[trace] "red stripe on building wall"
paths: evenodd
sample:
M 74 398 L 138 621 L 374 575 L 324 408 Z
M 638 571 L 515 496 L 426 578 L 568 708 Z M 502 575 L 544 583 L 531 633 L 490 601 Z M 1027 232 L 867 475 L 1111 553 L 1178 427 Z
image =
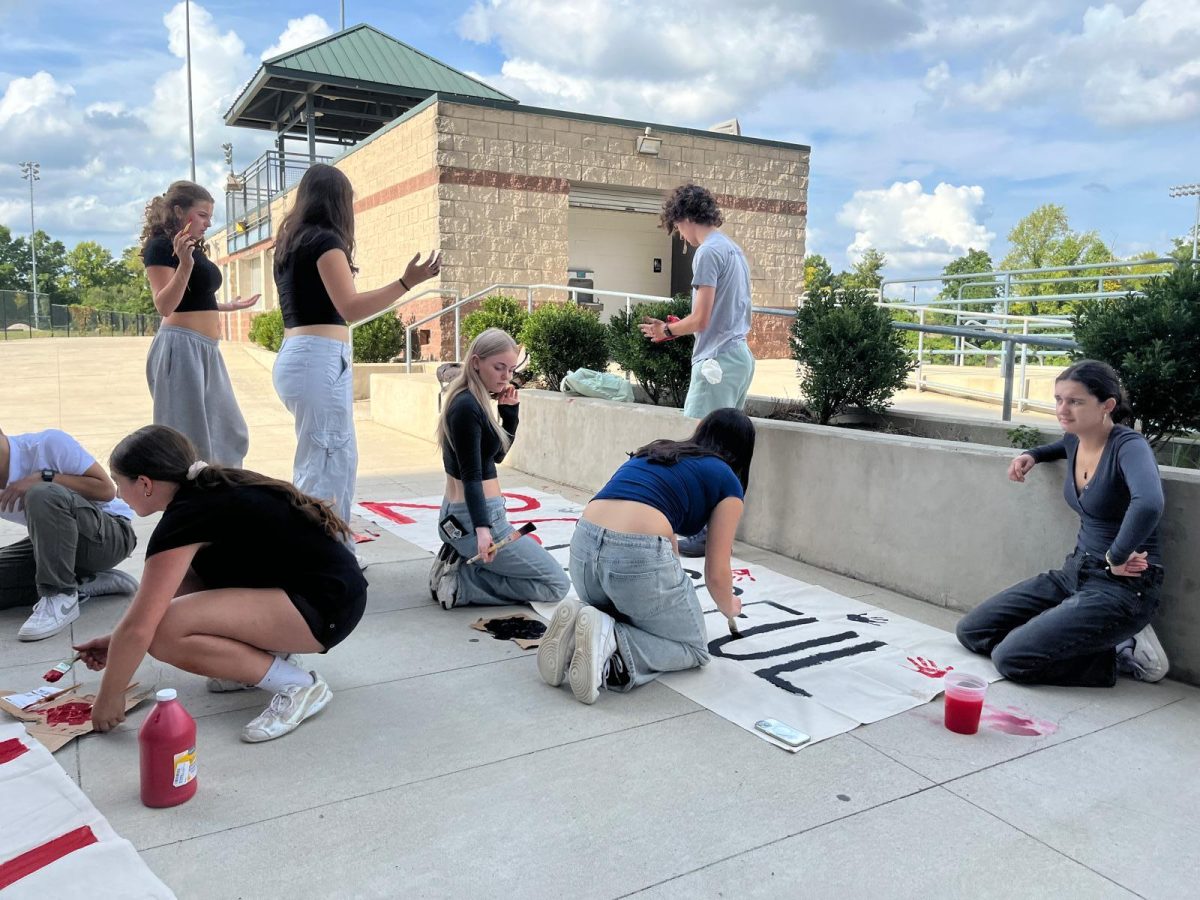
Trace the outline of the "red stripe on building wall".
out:
M 0 742 L 0 764 L 6 763 L 24 754 L 28 749 L 23 742 L 15 738 Z
M 357 214 L 432 186 L 438 182 L 437 169 L 433 168 L 357 200 L 354 204 L 354 212 Z
M 89 826 L 83 826 L 32 849 L 0 865 L 0 890 L 3 890 L 19 880 L 78 850 L 98 842 Z
M 807 202 L 779 200 L 765 198 L 743 197 L 722 194 L 716 196 L 717 202 L 720 207 L 745 211 L 796 216 L 804 216 L 807 212 Z
M 475 170 L 452 167 L 443 167 L 440 172 L 439 182 L 444 183 L 477 186 L 495 187 L 503 189 L 555 194 L 568 194 L 570 189 L 569 181 L 561 178 L 534 176 L 485 170 Z

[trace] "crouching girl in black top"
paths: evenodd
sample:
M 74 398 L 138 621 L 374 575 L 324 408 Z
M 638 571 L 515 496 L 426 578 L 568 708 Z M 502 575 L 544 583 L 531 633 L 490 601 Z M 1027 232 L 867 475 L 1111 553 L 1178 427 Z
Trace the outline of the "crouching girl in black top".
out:
M 243 741 L 261 742 L 287 734 L 330 702 L 330 688 L 317 672 L 305 671 L 288 658 L 291 653 L 325 652 L 343 640 L 357 624 L 365 608 L 366 584 L 353 555 L 344 544 L 347 527 L 326 504 L 300 493 L 290 484 L 247 471 L 205 464 L 185 436 L 164 426 L 147 426 L 120 441 L 109 462 L 120 495 L 139 516 L 164 513 L 149 541 L 141 585 L 114 632 L 76 646 L 90 669 L 106 669 L 92 713 L 96 730 L 108 731 L 124 719 L 124 691 L 146 653 L 184 670 L 209 677 L 209 690 L 220 691 L 257 687 L 275 694 L 266 710 L 242 729 Z
M 533 538 L 520 539 L 496 554 L 491 545 L 512 533 L 495 467 L 505 456 L 518 428 L 519 391 L 510 383 L 518 360 L 516 342 L 503 330 L 491 328 L 478 335 L 468 349 L 461 373 L 447 388 L 435 438 L 442 452 L 447 481 L 438 528 L 444 544 L 431 570 L 430 585 L 435 598 L 445 609 L 468 604 L 492 605 L 537 601 L 556 603 L 566 595 L 570 585 L 562 566 Z M 479 562 L 465 566 L 462 559 L 481 554 Z M 492 397 L 498 405 L 499 422 L 492 415 Z

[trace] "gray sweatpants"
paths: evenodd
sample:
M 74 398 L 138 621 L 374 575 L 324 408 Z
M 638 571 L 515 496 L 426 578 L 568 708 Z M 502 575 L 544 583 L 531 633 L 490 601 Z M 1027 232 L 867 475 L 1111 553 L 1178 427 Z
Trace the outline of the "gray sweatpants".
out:
M 153 400 L 153 423 L 171 427 L 187 436 L 196 446 L 201 459 L 224 466 L 241 467 L 249 445 L 248 428 L 236 401 L 231 382 L 216 340 L 187 328 L 165 325 L 160 327 L 147 356 L 147 380 Z
M 132 553 L 137 542 L 130 521 L 105 512 L 92 502 L 59 484 L 39 483 L 30 488 L 25 497 L 25 510 L 29 536 L 0 550 L 0 609 L 34 605 L 39 597 L 76 591 L 79 579 L 114 567 Z
M 343 521 L 349 522 L 355 490 L 358 454 L 353 418 L 353 380 L 350 345 L 337 340 L 313 335 L 298 335 L 284 340 L 273 368 L 273 383 L 278 396 L 294 417 L 297 446 L 294 459 L 293 482 L 298 489 L 309 495 L 329 502 Z

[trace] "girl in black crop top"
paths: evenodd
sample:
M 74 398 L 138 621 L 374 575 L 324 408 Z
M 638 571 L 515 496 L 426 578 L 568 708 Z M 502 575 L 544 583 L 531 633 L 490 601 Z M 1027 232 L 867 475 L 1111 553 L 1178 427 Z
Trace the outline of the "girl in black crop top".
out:
M 443 544 L 430 573 L 430 592 L 445 609 L 468 604 L 492 605 L 534 601 L 559 602 L 570 586 L 563 569 L 534 538 L 521 538 L 497 554 L 492 545 L 512 534 L 495 466 L 503 461 L 518 428 L 519 391 L 510 382 L 518 361 L 517 343 L 503 330 L 492 328 L 479 333 L 468 348 L 460 375 L 446 387 L 436 435 L 448 479 L 438 527 Z M 478 564 L 464 565 L 462 560 L 479 554 Z M 498 406 L 499 420 L 492 416 L 492 398 Z
M 207 678 L 209 691 L 222 692 L 258 687 L 275 695 L 265 710 L 242 730 L 242 739 L 254 743 L 281 737 L 328 704 L 332 694 L 321 676 L 298 665 L 293 653 L 324 653 L 342 641 L 356 626 L 365 610 L 366 582 L 343 540 L 349 529 L 325 504 L 299 493 L 292 485 L 245 470 L 209 465 L 198 458 L 194 446 L 176 430 L 151 424 L 124 438 L 111 453 L 110 467 L 120 495 L 139 516 L 163 514 L 149 540 L 140 588 L 112 633 L 76 645 L 87 667 L 105 671 L 91 717 L 98 731 L 108 731 L 124 719 L 124 691 L 146 655 Z
M 191 438 L 205 458 L 227 465 L 240 466 L 248 447 L 248 432 L 217 344 L 220 332 L 220 313 L 249 308 L 257 303 L 259 295 L 226 303 L 217 302 L 217 294 L 222 282 L 220 270 L 207 256 L 202 240 L 213 215 L 213 198 L 203 187 L 188 181 L 177 181 L 147 205 L 142 234 L 142 257 L 156 308 L 164 318 L 147 357 L 147 378 L 154 404 L 154 422 L 175 428 Z
M 280 226 L 275 247 L 274 275 L 285 326 L 285 337 L 274 366 L 273 380 L 278 396 L 294 416 L 297 441 L 292 480 L 300 490 L 330 502 L 344 521 L 349 519 L 356 483 L 357 449 L 354 428 L 350 338 L 347 324 L 371 317 L 383 311 L 418 284 L 439 275 L 440 256 L 433 253 L 422 263 L 417 255 L 408 264 L 403 277 L 375 290 L 360 293 L 355 290 L 353 190 L 345 174 L 333 166 L 318 164 L 307 169 L 297 189 L 293 207 Z

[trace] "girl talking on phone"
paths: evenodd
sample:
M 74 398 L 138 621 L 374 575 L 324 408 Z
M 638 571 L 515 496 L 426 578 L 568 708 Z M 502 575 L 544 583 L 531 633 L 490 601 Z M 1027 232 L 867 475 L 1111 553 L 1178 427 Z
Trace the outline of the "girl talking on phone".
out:
M 519 539 L 497 554 L 492 545 L 508 536 L 514 530 L 508 521 L 495 465 L 503 460 L 517 431 L 519 410 L 518 389 L 510 383 L 518 362 L 517 343 L 503 330 L 491 327 L 478 335 L 469 346 L 460 375 L 447 386 L 436 432 L 447 480 L 438 525 L 443 544 L 430 573 L 430 590 L 444 609 L 470 604 L 493 605 L 535 601 L 557 602 L 566 595 L 570 584 L 561 566 L 533 539 Z M 467 566 L 463 560 L 479 554 L 480 560 Z
M 166 192 L 147 203 L 141 238 L 141 252 L 156 309 L 163 319 L 147 356 L 147 379 L 153 402 L 153 422 L 172 427 L 186 435 L 204 458 L 229 466 L 240 467 L 249 446 L 248 428 L 238 406 L 218 344 L 220 332 L 220 313 L 249 308 L 256 304 L 259 295 L 222 304 L 216 298 L 222 282 L 220 269 L 208 258 L 203 240 L 213 216 L 213 197 L 202 187 L 190 181 L 175 181 Z

